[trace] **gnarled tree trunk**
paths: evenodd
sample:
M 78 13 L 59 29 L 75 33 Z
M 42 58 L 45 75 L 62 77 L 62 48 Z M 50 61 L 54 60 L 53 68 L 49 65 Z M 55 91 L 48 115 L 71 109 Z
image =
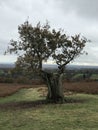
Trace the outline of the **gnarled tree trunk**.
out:
M 50 73 L 43 71 L 43 76 L 46 83 L 48 87 L 47 101 L 57 103 L 58 102 L 63 103 L 64 101 L 63 86 L 62 82 L 63 74 L 62 72 L 62 74 L 54 73 Z

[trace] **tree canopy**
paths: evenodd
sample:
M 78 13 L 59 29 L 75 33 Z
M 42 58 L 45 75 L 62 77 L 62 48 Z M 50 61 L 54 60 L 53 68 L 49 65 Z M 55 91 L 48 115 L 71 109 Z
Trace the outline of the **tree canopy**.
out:
M 47 21 L 45 25 L 41 25 L 40 22 L 35 26 L 34 26 L 28 22 L 30 21 L 25 21 L 24 23 L 18 26 L 18 29 L 19 37 L 17 41 L 13 40 L 11 40 L 7 52 L 14 53 L 18 53 L 19 55 L 15 66 L 28 71 L 33 71 L 37 70 L 38 71 L 42 69 L 42 63 L 45 62 L 51 57 L 52 60 L 57 64 L 59 69 L 62 70 L 64 66 L 71 62 L 73 60 L 78 56 L 83 53 L 83 49 L 87 40 L 86 38 L 80 36 L 80 34 L 73 36 L 67 36 L 61 29 L 57 31 L 56 29 L 51 29 L 51 28 Z

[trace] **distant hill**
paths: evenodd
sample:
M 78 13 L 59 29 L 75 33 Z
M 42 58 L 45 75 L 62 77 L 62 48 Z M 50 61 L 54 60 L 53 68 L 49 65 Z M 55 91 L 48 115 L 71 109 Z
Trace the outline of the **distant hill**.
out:
M 10 69 L 15 67 L 15 64 L 13 63 L 0 63 L 0 68 L 3 69 Z
M 82 65 L 68 65 L 67 68 L 70 69 L 98 69 L 98 66 L 94 66 Z
M 67 65 L 66 68 L 67 69 L 71 70 L 76 69 L 98 69 L 98 66 L 92 66 L 78 65 Z M 13 63 L 0 63 L 0 68 L 3 69 L 10 69 L 15 67 L 15 64 Z M 50 69 L 56 69 L 59 67 L 55 64 L 43 64 L 43 70 L 44 68 L 47 69 L 49 68 Z
M 93 66 L 79 65 L 68 65 L 67 64 L 66 69 L 72 70 L 75 69 L 79 70 L 80 69 L 98 69 L 98 66 Z M 43 68 L 49 68 L 53 69 L 56 68 L 54 69 L 58 68 L 58 66 L 54 64 L 45 64 L 44 63 Z

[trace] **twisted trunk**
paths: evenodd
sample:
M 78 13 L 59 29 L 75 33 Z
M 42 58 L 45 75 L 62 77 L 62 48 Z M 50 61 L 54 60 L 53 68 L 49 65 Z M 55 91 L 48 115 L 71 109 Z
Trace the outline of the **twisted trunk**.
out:
M 43 71 L 44 77 L 44 79 L 48 87 L 47 101 L 48 100 L 50 102 L 55 102 L 55 103 L 59 102 L 63 103 L 64 101 L 63 86 L 62 82 L 63 74 L 62 72 L 62 74 L 54 73 L 50 73 Z

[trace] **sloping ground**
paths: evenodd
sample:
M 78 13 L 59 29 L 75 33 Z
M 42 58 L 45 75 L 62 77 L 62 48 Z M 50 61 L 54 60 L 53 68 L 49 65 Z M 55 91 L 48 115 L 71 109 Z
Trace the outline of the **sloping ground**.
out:
M 0 130 L 98 130 L 98 95 L 84 94 L 79 94 L 73 93 L 70 95 L 65 95 L 66 101 L 68 101 L 64 104 L 47 104 L 44 99 L 45 99 L 44 91 L 45 93 L 46 89 L 43 87 L 39 87 L 37 88 L 21 89 L 21 90 L 14 94 L 10 96 L 2 98 L 0 98 Z

